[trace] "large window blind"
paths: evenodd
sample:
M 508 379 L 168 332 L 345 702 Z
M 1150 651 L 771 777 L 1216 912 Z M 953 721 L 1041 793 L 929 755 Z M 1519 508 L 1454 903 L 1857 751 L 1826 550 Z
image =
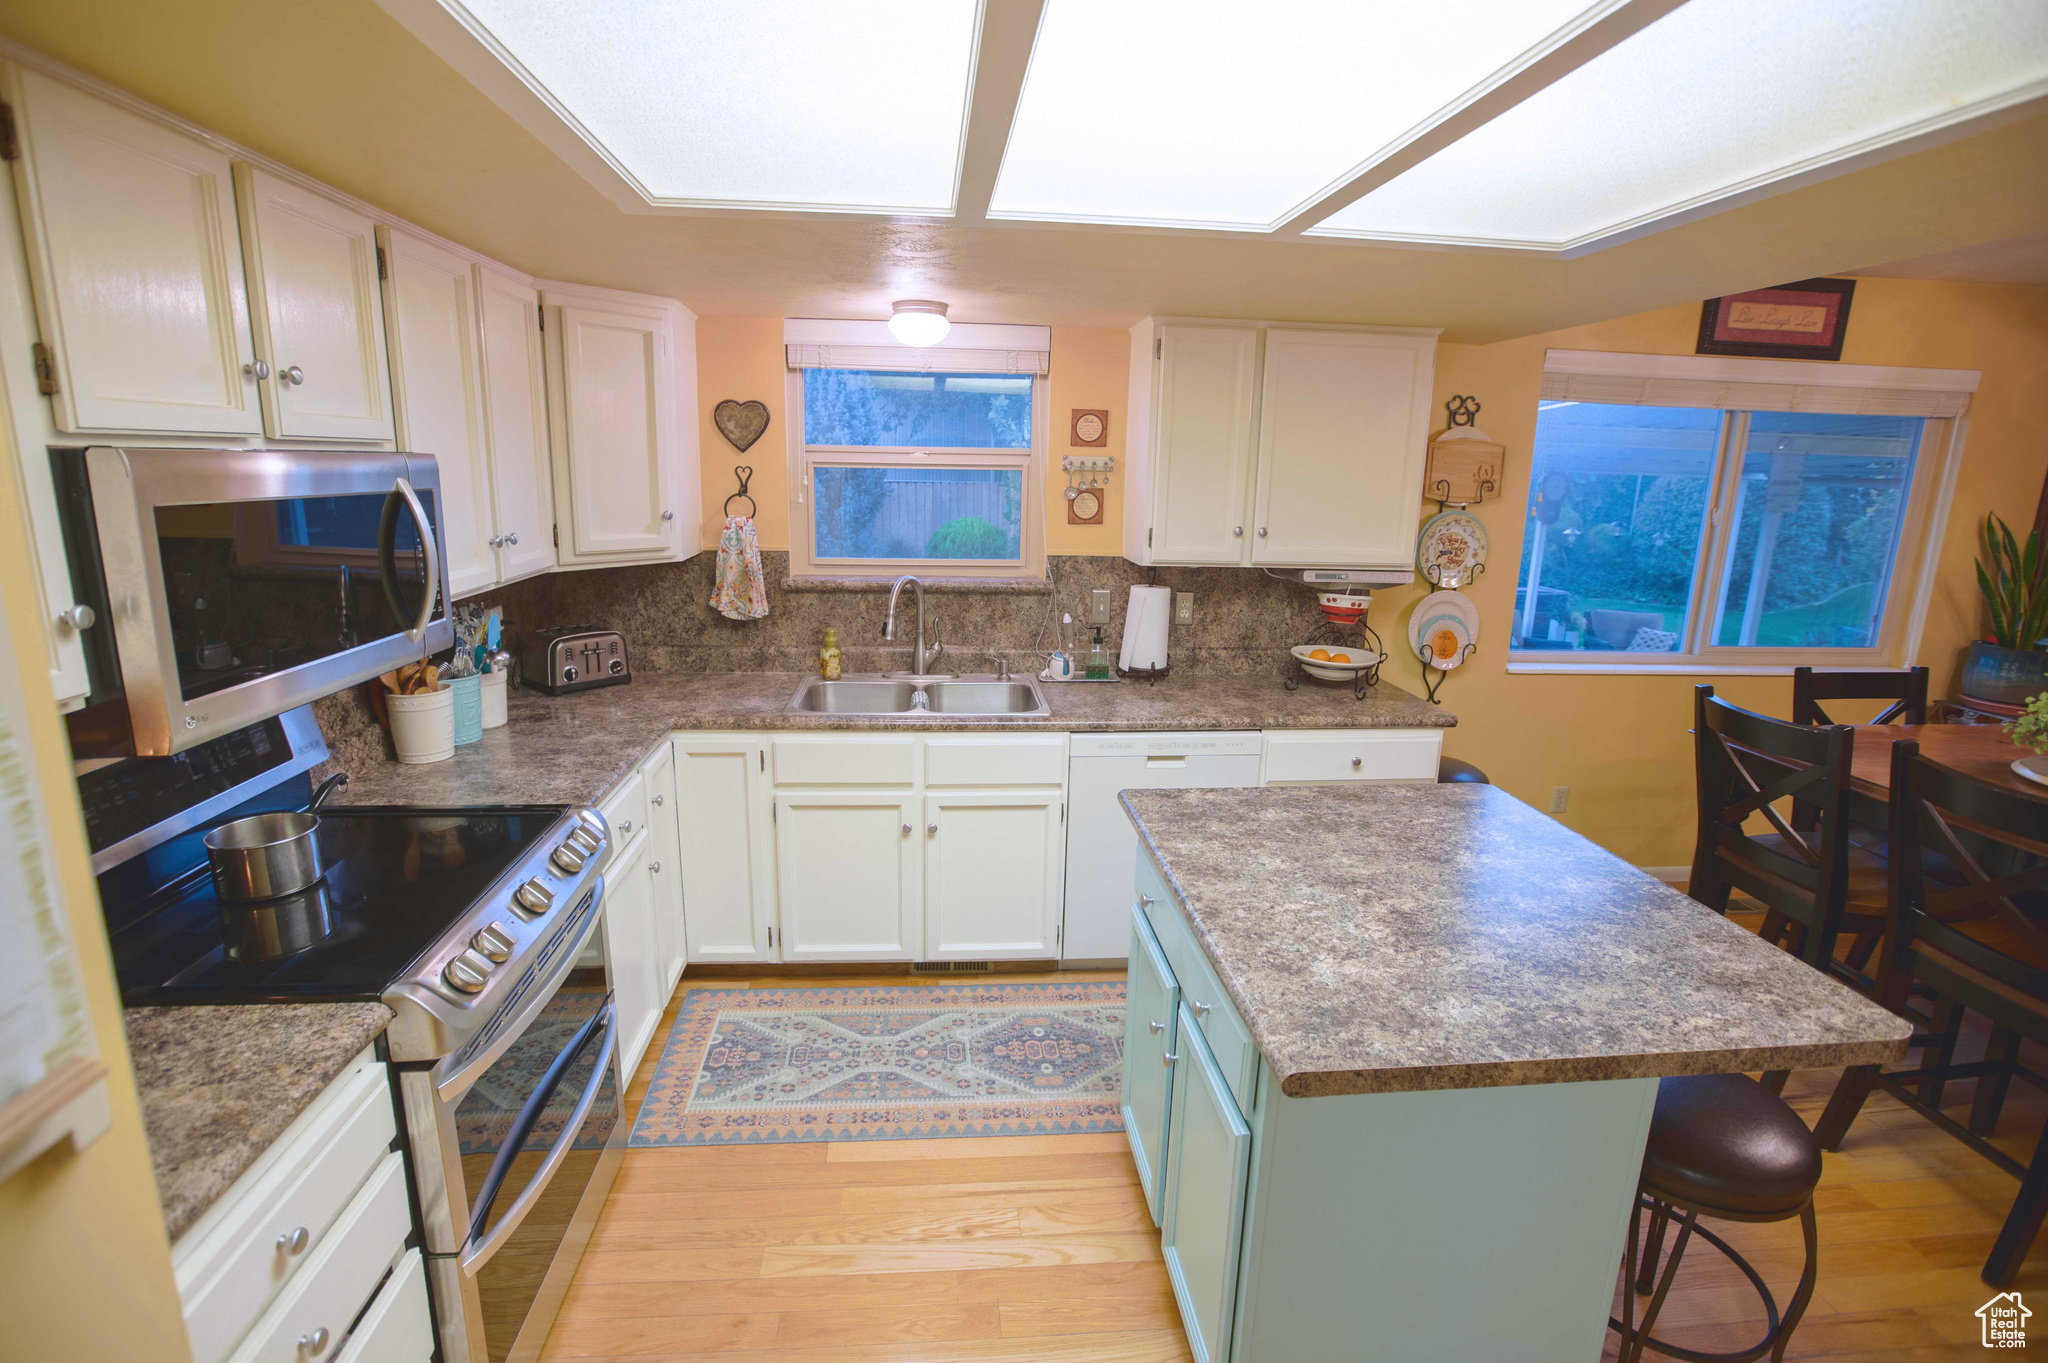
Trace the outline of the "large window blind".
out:
M 1542 399 L 1642 406 L 1883 416 L 1955 417 L 1964 413 L 1980 379 L 1980 371 L 1906 368 L 1705 356 L 1682 356 L 1555 350 L 1547 350 L 1541 390 Z
M 938 373 L 994 373 L 1049 374 L 1051 329 L 1037 326 L 955 323 L 941 346 L 911 348 L 895 340 L 885 322 L 814 319 L 785 319 L 785 345 L 789 369 L 823 368 Z

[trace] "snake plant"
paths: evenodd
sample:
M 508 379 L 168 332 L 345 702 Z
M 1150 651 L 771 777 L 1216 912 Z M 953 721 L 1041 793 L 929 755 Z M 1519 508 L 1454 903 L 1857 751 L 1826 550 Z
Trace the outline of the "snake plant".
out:
M 2003 648 L 2033 649 L 2048 631 L 2048 558 L 2043 557 L 2040 531 L 2030 531 L 2022 551 L 2009 527 L 1995 513 L 1987 515 L 1983 536 L 1990 569 L 1983 558 L 1976 565 L 1979 586 L 1990 614 L 1992 641 Z

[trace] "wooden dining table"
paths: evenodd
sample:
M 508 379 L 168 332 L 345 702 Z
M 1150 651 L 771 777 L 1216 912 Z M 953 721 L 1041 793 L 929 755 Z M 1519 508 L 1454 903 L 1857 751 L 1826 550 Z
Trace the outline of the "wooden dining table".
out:
M 1869 806 L 1858 812 L 1859 822 L 1868 820 L 1882 826 L 1882 807 L 1888 802 L 1893 743 L 1903 740 L 1917 741 L 1923 757 L 1979 779 L 2037 799 L 2048 799 L 2048 786 L 2018 776 L 2010 766 L 2015 759 L 2033 755 L 2031 750 L 2008 739 L 2001 725 L 1934 724 L 1930 725 L 1858 726 L 1854 730 L 1850 795 L 1876 804 L 1877 818 L 1869 820 Z

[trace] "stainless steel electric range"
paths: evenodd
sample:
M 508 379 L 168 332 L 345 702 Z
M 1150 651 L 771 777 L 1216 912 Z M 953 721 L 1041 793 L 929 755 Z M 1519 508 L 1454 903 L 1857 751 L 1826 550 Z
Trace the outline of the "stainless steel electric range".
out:
M 322 806 L 317 837 L 323 878 L 308 891 L 255 904 L 224 903 L 215 893 L 201 835 L 239 814 L 305 806 L 312 788 L 307 772 L 328 757 L 309 710 L 302 707 L 170 757 L 81 764 L 78 778 L 123 1002 L 129 1006 L 382 1000 L 396 1016 L 379 1045 L 394 1079 L 444 1363 L 481 1363 L 537 1357 L 625 1146 L 614 1010 L 602 972 L 578 971 L 575 963 L 600 923 L 609 829 L 596 810 L 561 805 L 446 809 Z

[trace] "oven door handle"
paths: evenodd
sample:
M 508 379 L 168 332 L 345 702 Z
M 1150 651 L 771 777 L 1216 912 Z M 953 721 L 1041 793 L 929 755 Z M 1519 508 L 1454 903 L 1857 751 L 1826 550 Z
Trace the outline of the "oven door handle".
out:
M 582 1027 L 551 1065 L 538 1089 L 531 1095 L 498 1153 L 480 1189 L 470 1231 L 462 1253 L 461 1268 L 473 1277 L 525 1218 L 575 1144 L 576 1137 L 607 1078 L 616 1049 L 617 1033 L 615 1004 L 609 1001 Z M 604 1031 L 604 1039 L 593 1074 L 560 1136 L 524 1189 L 488 1234 L 483 1231 L 505 1176 L 571 1067 L 599 1029 Z
M 439 553 L 430 519 L 411 484 L 401 476 L 387 496 L 380 524 L 377 547 L 379 568 L 387 600 L 396 618 L 403 622 L 406 614 L 398 584 L 396 561 L 396 537 L 399 509 L 406 508 L 415 523 L 425 558 L 425 579 L 423 595 L 416 622 L 407 629 L 407 637 L 414 642 L 423 642 L 439 593 Z

